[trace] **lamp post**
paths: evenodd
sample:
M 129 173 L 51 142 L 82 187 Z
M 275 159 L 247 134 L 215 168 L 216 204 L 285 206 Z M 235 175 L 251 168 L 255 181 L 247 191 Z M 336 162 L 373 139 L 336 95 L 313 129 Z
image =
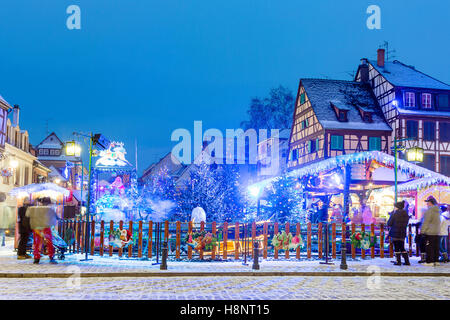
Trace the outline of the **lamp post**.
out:
M 395 184 L 394 186 L 395 198 L 394 197 L 395 204 L 398 200 L 398 152 L 407 149 L 403 146 L 397 144 L 399 143 L 412 140 L 416 140 L 414 138 L 410 138 L 398 139 L 394 136 L 394 144 L 393 148 L 394 154 L 394 174 Z M 407 150 L 407 160 L 411 162 L 423 162 L 423 149 L 418 147 L 414 147 Z
M 89 138 L 89 158 L 88 181 L 88 192 L 86 214 L 86 226 L 85 249 L 85 259 L 79 261 L 87 261 L 93 259 L 88 259 L 89 244 L 90 234 L 90 213 L 91 191 L 91 186 L 92 166 L 93 146 L 95 145 L 103 149 L 107 148 L 109 144 L 109 140 L 101 134 L 97 134 L 93 135 L 92 133 L 86 134 L 79 133 L 74 131 L 74 135 L 82 136 L 88 138 Z
M 81 165 L 81 175 L 80 196 L 80 201 L 81 205 L 80 208 L 80 212 L 81 214 L 81 209 L 83 205 L 83 199 L 84 179 L 84 163 L 81 157 L 81 152 L 82 150 L 80 145 L 79 145 L 74 141 L 68 141 L 70 142 L 66 142 L 65 152 L 67 156 L 73 156 L 80 157 Z M 78 164 L 74 164 L 74 165 L 76 169 L 79 165 Z M 75 184 L 76 186 L 76 182 L 75 180 Z

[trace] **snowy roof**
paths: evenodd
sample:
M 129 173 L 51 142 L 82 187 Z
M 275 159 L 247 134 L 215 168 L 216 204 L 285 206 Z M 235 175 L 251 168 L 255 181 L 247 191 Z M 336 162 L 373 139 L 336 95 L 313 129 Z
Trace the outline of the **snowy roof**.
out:
M 320 124 L 326 129 L 380 130 L 387 131 L 392 130 L 385 120 L 377 101 L 373 95 L 368 85 L 358 82 L 340 80 L 318 79 L 301 79 L 301 83 L 305 89 L 309 100 Z M 338 121 L 336 113 L 331 104 L 342 110 L 347 110 L 347 122 Z M 367 111 L 371 111 L 373 122 L 369 123 L 363 121 L 358 108 L 362 108 Z
M 397 60 L 390 62 L 385 62 L 385 67 L 379 67 L 376 61 L 372 60 L 368 60 L 371 65 L 379 72 L 383 75 L 382 76 L 392 84 L 396 86 L 406 87 L 427 88 L 431 89 L 450 90 L 450 85 L 433 78 L 417 70 L 412 66 L 404 64 Z
M 387 154 L 379 151 L 367 151 L 365 152 L 355 153 L 333 157 L 303 166 L 301 168 L 290 171 L 285 174 L 285 176 L 292 177 L 301 177 L 311 175 L 316 175 L 321 172 L 347 165 L 366 163 L 368 161 L 374 160 L 383 165 L 393 169 L 395 160 L 393 156 Z M 428 179 L 436 184 L 441 183 L 449 185 L 450 183 L 450 178 L 441 174 L 401 159 L 397 159 L 397 167 L 400 172 L 414 176 L 416 178 Z M 281 178 L 281 176 L 267 179 L 254 184 L 258 186 L 264 187 Z
M 10 193 L 13 197 L 23 192 L 30 193 L 32 193 L 44 191 L 53 191 L 61 193 L 65 196 L 69 196 L 70 195 L 70 191 L 64 188 L 52 183 L 43 183 L 39 184 L 37 183 L 33 183 L 35 184 L 30 184 L 22 187 L 18 187 L 11 190 Z
M 53 132 L 50 134 L 42 141 L 36 146 L 37 149 L 42 148 L 46 148 L 53 149 L 51 148 L 60 149 L 64 146 L 64 144 L 54 132 Z
M 415 115 L 422 116 L 427 115 L 425 116 L 444 117 L 450 117 L 450 111 L 446 112 L 446 111 L 423 110 L 416 110 L 406 109 L 399 107 L 397 107 L 397 110 L 402 114 Z
M 0 101 L 5 104 L 9 106 L 11 105 L 0 95 Z

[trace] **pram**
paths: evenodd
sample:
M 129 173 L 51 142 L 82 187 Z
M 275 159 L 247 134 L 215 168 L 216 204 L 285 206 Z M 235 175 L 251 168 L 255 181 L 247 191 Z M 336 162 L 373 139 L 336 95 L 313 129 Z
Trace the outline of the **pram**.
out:
M 65 258 L 65 253 L 67 250 L 68 246 L 66 242 L 60 237 L 56 230 L 53 227 L 51 228 L 52 232 L 52 240 L 55 252 L 59 260 L 64 260 Z M 33 249 L 33 236 L 31 235 L 28 242 L 27 246 L 27 250 L 32 253 Z M 46 240 L 44 243 L 42 250 L 41 248 L 41 254 L 45 255 L 49 254 L 47 252 Z

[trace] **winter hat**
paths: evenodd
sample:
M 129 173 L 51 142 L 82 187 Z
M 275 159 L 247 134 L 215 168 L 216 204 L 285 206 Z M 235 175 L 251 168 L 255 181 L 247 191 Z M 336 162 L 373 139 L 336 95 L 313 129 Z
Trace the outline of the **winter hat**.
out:
M 402 201 L 395 203 L 395 204 L 394 206 L 399 209 L 400 209 L 400 210 L 404 208 L 404 201 Z
M 426 202 L 430 202 L 434 205 L 438 204 L 437 203 L 436 199 L 432 196 L 430 196 L 424 201 Z

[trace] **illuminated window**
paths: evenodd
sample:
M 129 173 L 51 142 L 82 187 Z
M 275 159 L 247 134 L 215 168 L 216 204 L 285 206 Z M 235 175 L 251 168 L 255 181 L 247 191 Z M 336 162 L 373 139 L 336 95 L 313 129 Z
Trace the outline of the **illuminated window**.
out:
M 424 108 L 428 108 L 428 109 L 432 107 L 431 102 L 431 94 L 427 93 L 423 93 L 422 96 L 422 107 Z
M 404 101 L 404 106 L 407 107 L 415 107 L 415 93 L 413 92 L 405 92 Z

